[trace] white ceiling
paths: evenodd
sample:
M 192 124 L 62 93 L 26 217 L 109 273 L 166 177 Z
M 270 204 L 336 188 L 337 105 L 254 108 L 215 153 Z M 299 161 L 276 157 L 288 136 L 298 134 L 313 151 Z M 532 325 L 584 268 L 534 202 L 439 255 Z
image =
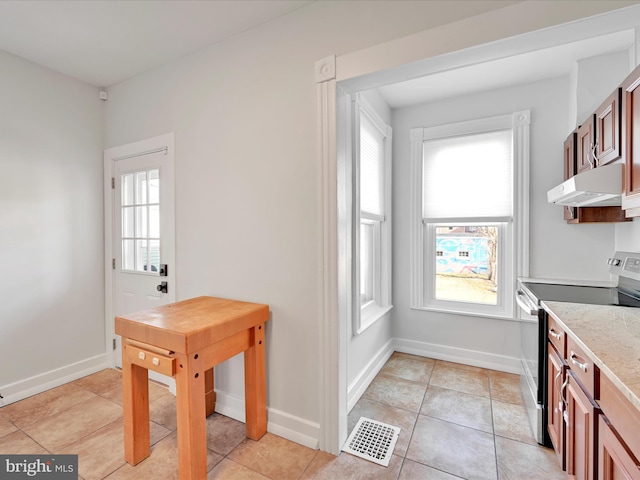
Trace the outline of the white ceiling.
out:
M 516 85 L 559 76 L 569 75 L 574 64 L 578 60 L 608 53 L 624 51 L 634 44 L 635 36 L 634 30 L 629 29 L 614 33 L 509 57 L 454 69 L 379 88 L 381 94 L 392 108 L 397 108 L 480 91 Z
M 99 87 L 108 87 L 126 79 L 284 15 L 312 2 L 312 0 L 265 0 L 165 1 L 133 0 L 123 1 L 101 0 L 86 1 L 72 0 L 0 0 L 0 49 Z
M 315 0 L 208 0 L 203 1 L 181 0 L 130 0 L 124 1 L 102 0 L 0 0 L 0 49 L 99 87 L 107 87 L 287 14 Z M 634 41 L 634 31 L 629 30 L 609 35 L 447 71 L 384 87 L 380 91 L 392 108 L 463 94 L 568 74 L 574 62 L 581 58 L 627 49 Z

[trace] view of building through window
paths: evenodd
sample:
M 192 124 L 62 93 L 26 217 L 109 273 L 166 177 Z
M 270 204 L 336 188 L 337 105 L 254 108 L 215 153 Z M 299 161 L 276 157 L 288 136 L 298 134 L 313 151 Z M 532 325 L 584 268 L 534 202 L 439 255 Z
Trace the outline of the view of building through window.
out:
M 477 225 L 436 226 L 436 252 L 434 260 L 436 264 L 435 298 L 439 300 L 479 303 L 493 305 L 497 304 L 497 270 L 498 229 L 496 225 Z

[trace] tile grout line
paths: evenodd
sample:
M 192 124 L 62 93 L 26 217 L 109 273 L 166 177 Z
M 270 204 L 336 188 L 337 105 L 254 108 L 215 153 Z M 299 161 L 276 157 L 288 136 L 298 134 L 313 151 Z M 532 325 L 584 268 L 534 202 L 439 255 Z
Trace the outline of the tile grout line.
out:
M 430 370 L 425 386 L 425 391 L 422 397 L 415 421 L 414 421 L 412 430 L 407 443 L 407 447 L 405 452 L 402 457 L 402 462 L 398 471 L 396 479 L 399 479 L 405 464 L 409 450 L 415 431 L 418 420 L 421 414 L 422 406 L 424 402 L 428 390 L 431 377 L 435 368 L 435 361 Z
M 499 480 L 500 476 L 497 447 L 494 416 L 493 403 L 494 401 L 492 393 L 492 382 L 489 376 L 489 384 L 490 404 L 492 427 L 493 435 L 492 435 L 494 450 L 495 467 L 496 475 L 496 479 Z

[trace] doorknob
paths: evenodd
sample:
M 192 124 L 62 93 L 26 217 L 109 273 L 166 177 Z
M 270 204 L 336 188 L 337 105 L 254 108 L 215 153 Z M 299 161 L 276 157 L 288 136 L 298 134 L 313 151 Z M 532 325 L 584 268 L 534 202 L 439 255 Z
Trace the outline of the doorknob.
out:
M 157 291 L 164 293 L 167 293 L 168 291 L 168 283 L 164 281 L 159 285 L 157 285 Z

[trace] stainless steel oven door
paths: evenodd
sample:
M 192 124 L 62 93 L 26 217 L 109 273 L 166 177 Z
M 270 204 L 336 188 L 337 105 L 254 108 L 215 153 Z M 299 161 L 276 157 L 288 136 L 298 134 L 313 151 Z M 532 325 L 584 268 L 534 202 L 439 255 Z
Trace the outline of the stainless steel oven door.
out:
M 539 444 L 544 444 L 544 424 L 542 398 L 540 387 L 539 370 L 540 365 L 539 324 L 539 309 L 536 301 L 519 287 L 516 293 L 516 301 L 519 307 L 519 317 L 521 321 L 521 361 L 523 374 L 521 378 L 521 389 L 533 432 Z

